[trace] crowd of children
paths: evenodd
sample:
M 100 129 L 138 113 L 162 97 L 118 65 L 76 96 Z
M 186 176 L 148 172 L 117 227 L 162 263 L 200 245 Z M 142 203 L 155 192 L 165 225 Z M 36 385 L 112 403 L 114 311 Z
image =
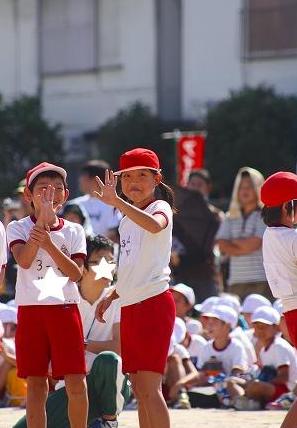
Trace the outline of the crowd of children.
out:
M 224 293 L 210 297 L 198 304 L 193 288 L 183 283 L 171 283 L 169 268 L 174 207 L 171 189 L 162 182 L 159 160 L 154 152 L 146 149 L 135 149 L 122 155 L 118 173 L 107 171 L 104 180 L 98 176 L 92 184 L 93 194 L 101 203 L 113 207 L 124 215 L 120 225 L 119 260 L 114 256 L 116 244 L 102 235 L 89 236 L 85 224 L 87 213 L 76 204 L 69 204 L 61 218 L 58 214 L 68 197 L 67 174 L 63 168 L 43 162 L 29 171 L 23 189 L 29 214 L 6 222 L 7 243 L 18 269 L 15 298 L 0 304 L 0 402 L 2 406 L 26 406 L 26 416 L 16 424 L 16 428 L 44 426 L 59 428 L 66 427 L 118 427 L 117 416 L 125 405 L 129 408 L 138 407 L 140 427 L 155 426 L 166 428 L 170 426 L 168 408 L 214 407 L 233 408 L 239 410 L 290 409 L 297 393 L 296 310 L 293 283 L 295 276 L 295 200 L 297 196 L 297 180 L 294 174 L 280 173 L 262 185 L 263 217 L 268 227 L 264 235 L 264 265 L 269 284 L 277 300 L 269 299 L 262 294 L 252 293 L 241 299 L 236 294 Z M 7 262 L 5 229 L 1 227 L 1 275 Z M 122 196 L 117 193 L 117 176 L 120 176 Z M 290 190 L 284 195 L 284 182 Z

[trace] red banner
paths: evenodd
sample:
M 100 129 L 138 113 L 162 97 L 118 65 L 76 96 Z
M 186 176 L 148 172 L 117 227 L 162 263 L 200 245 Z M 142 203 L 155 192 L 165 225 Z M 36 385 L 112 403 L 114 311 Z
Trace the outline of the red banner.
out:
M 177 142 L 178 182 L 181 186 L 186 186 L 190 172 L 194 169 L 203 168 L 204 164 L 205 144 L 205 137 L 202 133 L 198 135 L 186 136 L 181 137 Z

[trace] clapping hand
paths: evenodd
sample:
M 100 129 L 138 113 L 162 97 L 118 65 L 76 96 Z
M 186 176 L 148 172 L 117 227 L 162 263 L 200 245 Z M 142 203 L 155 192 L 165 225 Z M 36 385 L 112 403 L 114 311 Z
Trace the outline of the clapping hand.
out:
M 49 231 L 51 225 L 55 223 L 56 218 L 56 214 L 62 207 L 62 205 L 57 205 L 59 206 L 54 207 L 54 199 L 55 189 L 52 185 L 48 185 L 47 188 L 42 189 L 41 195 L 38 195 L 40 199 L 40 204 L 39 206 L 40 210 L 37 221 L 36 225 L 44 228 Z

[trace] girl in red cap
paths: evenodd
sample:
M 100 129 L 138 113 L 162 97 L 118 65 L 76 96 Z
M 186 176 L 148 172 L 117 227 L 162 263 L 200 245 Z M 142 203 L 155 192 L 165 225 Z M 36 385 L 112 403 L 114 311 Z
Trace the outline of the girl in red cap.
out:
M 264 204 L 262 212 L 263 219 L 267 227 L 264 233 L 263 240 L 263 258 L 265 271 L 272 293 L 275 298 L 280 298 L 282 302 L 283 306 L 284 315 L 291 340 L 297 349 L 297 231 L 294 227 L 296 223 L 295 219 L 297 212 L 297 175 L 290 172 L 278 172 L 268 177 L 261 189 L 261 199 Z M 282 424 L 281 428 L 296 428 L 297 406 L 297 400 Z
M 106 171 L 105 184 L 97 177 L 98 191 L 94 193 L 102 201 L 120 210 L 125 215 L 120 224 L 120 256 L 117 282 L 114 291 L 98 304 L 96 313 L 98 320 L 104 322 L 103 315 L 114 299 L 120 298 L 121 306 L 121 348 L 123 363 L 123 372 L 130 374 L 133 390 L 138 402 L 140 428 L 168 428 L 170 424 L 168 410 L 161 389 L 161 383 L 167 359 L 169 346 L 175 318 L 175 307 L 172 295 L 169 290 L 169 264 L 171 248 L 173 195 L 172 190 L 162 182 L 159 160 L 154 151 L 138 148 L 123 154 L 120 159 L 120 168 L 119 172 Z M 116 188 L 119 175 L 123 197 L 117 195 Z

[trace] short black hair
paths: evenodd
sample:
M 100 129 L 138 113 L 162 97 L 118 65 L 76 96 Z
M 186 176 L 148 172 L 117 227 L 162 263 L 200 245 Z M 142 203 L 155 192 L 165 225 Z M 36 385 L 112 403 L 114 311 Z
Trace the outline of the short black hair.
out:
M 189 181 L 194 177 L 198 177 L 205 181 L 209 186 L 211 183 L 211 179 L 209 171 L 205 169 L 201 168 L 199 169 L 195 169 L 191 171 L 189 175 L 188 180 Z
M 264 206 L 261 213 L 263 221 L 266 225 L 271 227 L 275 226 L 279 226 L 281 223 L 282 205 L 275 207 L 270 207 Z M 287 202 L 285 206 L 288 215 L 291 215 L 292 211 L 292 206 L 291 202 Z M 293 204 L 294 208 L 294 210 L 297 205 L 297 201 L 294 200 Z
M 82 226 L 83 225 L 85 224 L 86 218 L 83 213 L 79 205 L 77 204 L 71 203 L 67 203 L 63 210 L 62 216 L 64 217 L 67 214 L 71 213 L 76 214 L 79 218 Z
M 102 235 L 97 235 L 95 236 L 86 238 L 87 248 L 87 253 L 85 261 L 85 266 L 87 269 L 89 259 L 93 252 L 104 250 L 110 251 L 113 255 L 114 253 L 114 243 L 109 239 Z
M 57 178 L 61 178 L 63 182 L 64 189 L 67 189 L 68 186 L 62 175 L 55 171 L 44 171 L 36 176 L 32 181 L 28 187 L 31 192 L 32 192 L 36 183 L 40 178 L 47 177 L 52 179 Z
M 110 166 L 106 161 L 102 160 L 90 160 L 83 165 L 80 171 L 81 176 L 82 175 L 86 175 L 91 178 L 95 178 L 97 175 L 101 180 L 105 181 L 105 173 L 106 169 L 110 169 Z

